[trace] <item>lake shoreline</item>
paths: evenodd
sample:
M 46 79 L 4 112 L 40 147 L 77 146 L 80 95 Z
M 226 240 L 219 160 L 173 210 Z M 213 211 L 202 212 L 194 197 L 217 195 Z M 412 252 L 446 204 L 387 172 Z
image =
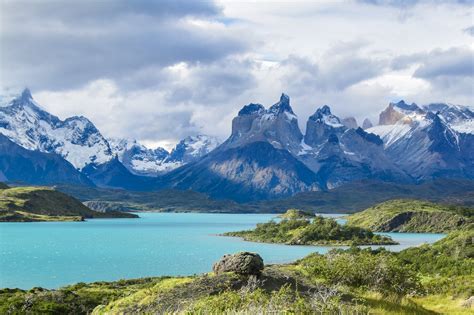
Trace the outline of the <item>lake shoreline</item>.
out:
M 48 288 L 58 288 L 68 284 L 81 282 L 114 281 L 121 279 L 134 279 L 146 277 L 188 275 L 207 272 L 211 263 L 224 254 L 242 251 L 259 252 L 268 264 L 291 263 L 313 252 L 325 253 L 336 246 L 316 246 L 270 244 L 247 242 L 236 238 L 216 236 L 229 231 L 254 228 L 257 223 L 263 223 L 275 218 L 275 215 L 247 214 L 157 213 L 142 212 L 139 219 L 92 219 L 81 223 L 71 222 L 35 222 L 27 224 L 11 222 L 4 224 L 0 230 L 0 288 L 15 287 L 29 289 L 36 286 Z M 385 246 L 393 252 L 424 243 L 431 243 L 441 238 L 443 235 L 409 234 L 397 233 L 398 241 L 401 245 Z

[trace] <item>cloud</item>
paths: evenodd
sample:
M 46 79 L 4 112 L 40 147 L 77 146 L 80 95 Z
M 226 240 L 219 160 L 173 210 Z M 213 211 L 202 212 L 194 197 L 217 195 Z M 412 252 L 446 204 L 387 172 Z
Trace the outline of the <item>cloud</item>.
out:
M 466 26 L 472 24 L 472 8 L 456 1 L 350 1 L 342 4 L 336 1 L 323 1 L 269 4 L 262 2 L 243 3 L 229 0 L 203 1 L 69 1 L 67 6 L 60 0 L 30 1 L 0 1 L 0 86 L 29 86 L 38 100 L 52 113 L 61 116 L 83 115 L 91 119 L 106 136 L 134 138 L 149 143 L 171 143 L 191 134 L 206 133 L 224 138 L 229 134 L 232 119 L 243 105 L 256 101 L 269 106 L 277 101 L 282 91 L 288 93 L 303 129 L 307 118 L 320 106 L 327 104 L 340 116 L 354 116 L 361 121 L 368 116 L 374 120 L 388 102 L 402 98 L 419 103 L 445 101 L 469 105 L 472 101 L 472 47 Z M 400 20 L 400 13 L 414 18 Z
M 415 78 L 416 77 L 427 79 L 435 79 L 441 77 L 474 77 L 474 51 L 468 48 L 452 48 L 447 50 L 436 50 L 427 54 L 420 60 L 421 64 L 414 73 Z
M 151 68 L 164 67 L 180 62 L 199 63 L 208 63 L 244 51 L 249 47 L 249 43 L 227 29 L 225 25 L 212 19 L 219 17 L 220 9 L 210 2 L 166 1 L 140 1 L 135 4 L 128 1 L 73 1 L 66 5 L 57 1 L 40 2 L 36 1 L 2 2 L 1 50 L 2 77 L 9 80 L 1 84 L 20 84 L 27 82 L 32 88 L 41 89 L 47 88 L 66 89 L 79 86 L 96 79 L 112 79 L 120 83 L 130 82 L 126 78 Z
M 463 28 L 463 32 L 471 36 L 474 36 L 474 26 L 470 26 L 472 27 L 468 27 L 464 29 Z
M 358 2 L 372 5 L 387 6 L 395 7 L 400 8 L 407 8 L 412 7 L 419 4 L 429 4 L 434 5 L 447 4 L 468 5 L 472 5 L 472 0 L 357 0 Z
M 313 61 L 308 57 L 303 57 L 292 55 L 281 62 L 280 68 L 281 72 L 285 73 L 282 79 L 287 85 L 289 89 L 296 88 L 300 94 L 304 89 L 315 90 L 329 90 L 342 91 L 350 86 L 382 74 L 387 63 L 385 60 L 380 60 L 374 57 L 365 56 L 360 52 L 369 44 L 365 42 L 352 41 L 354 42 L 340 42 L 336 45 L 332 47 L 317 61 Z

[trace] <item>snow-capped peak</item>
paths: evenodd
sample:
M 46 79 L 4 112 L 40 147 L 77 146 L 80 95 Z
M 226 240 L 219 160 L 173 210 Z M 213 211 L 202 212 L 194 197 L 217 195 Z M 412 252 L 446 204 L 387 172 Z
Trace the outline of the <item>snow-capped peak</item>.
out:
M 179 162 L 183 164 L 193 161 L 198 158 L 203 156 L 214 150 L 220 143 L 220 142 L 217 138 L 205 135 L 200 134 L 195 136 L 189 136 L 180 141 L 171 152 L 169 157 L 165 161 L 172 162 Z
M 259 114 L 265 111 L 265 110 L 264 106 L 260 104 L 251 103 L 247 105 L 246 105 L 239 111 L 238 116 L 242 116 L 255 114 Z
M 81 169 L 91 163 L 100 164 L 109 161 L 112 157 L 110 148 L 107 142 L 93 124 L 86 117 L 70 117 L 63 121 L 57 117 L 46 112 L 33 98 L 29 90 L 25 89 L 22 93 L 13 98 L 6 107 L 0 107 L 0 133 L 6 136 L 14 142 L 27 149 L 59 154 L 74 165 L 76 168 Z
M 412 111 L 419 111 L 421 110 L 419 106 L 418 105 L 414 103 L 410 104 L 408 104 L 403 100 L 400 101 L 396 103 L 391 103 L 389 104 L 396 108 L 403 111 L 403 112 L 407 111 L 411 112 Z
M 331 109 L 328 105 L 324 105 L 323 107 L 317 109 L 315 113 L 311 116 L 309 118 L 310 120 L 324 124 L 334 128 L 339 128 L 344 127 L 339 118 L 331 113 Z
M 290 100 L 289 96 L 283 93 L 281 94 L 279 102 L 278 102 L 271 106 L 268 110 L 269 113 L 278 114 L 285 112 L 287 112 L 293 115 L 295 115 L 290 105 Z

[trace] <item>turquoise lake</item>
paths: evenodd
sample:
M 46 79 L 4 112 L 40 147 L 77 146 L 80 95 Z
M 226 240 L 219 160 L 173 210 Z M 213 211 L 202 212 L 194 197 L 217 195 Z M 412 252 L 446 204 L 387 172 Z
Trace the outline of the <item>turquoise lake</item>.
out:
M 79 282 L 106 281 L 149 276 L 172 275 L 188 275 L 210 271 L 213 263 L 225 254 L 241 251 L 249 251 L 258 252 L 266 263 L 282 263 L 301 258 L 312 252 L 326 253 L 331 247 L 307 246 L 292 246 L 246 242 L 236 238 L 216 236 L 220 233 L 253 228 L 257 223 L 266 222 L 276 216 L 271 214 L 210 214 L 188 213 L 139 213 L 140 219 L 100 219 L 78 222 L 4 223 L 0 223 L 0 288 L 18 288 L 29 289 L 35 286 L 54 288 Z M 434 242 L 444 236 L 439 234 L 384 233 L 393 237 L 400 245 L 386 247 L 392 250 L 400 250 L 407 247 Z

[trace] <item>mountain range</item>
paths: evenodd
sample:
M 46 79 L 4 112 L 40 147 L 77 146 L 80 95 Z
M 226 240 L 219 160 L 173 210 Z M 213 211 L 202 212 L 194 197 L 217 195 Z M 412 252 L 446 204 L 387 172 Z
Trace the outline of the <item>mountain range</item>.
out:
M 5 181 L 35 184 L 69 184 L 146 191 L 165 189 L 193 190 L 205 193 L 214 198 L 244 201 L 281 198 L 307 191 L 327 190 L 352 182 L 368 179 L 399 183 L 417 183 L 436 178 L 457 178 L 474 179 L 474 114 L 468 107 L 441 103 L 420 106 L 403 102 L 391 103 L 380 114 L 378 124 L 374 126 L 367 118 L 359 128 L 356 119 L 349 117 L 342 119 L 333 114 L 327 105 L 317 108 L 307 121 L 305 135 L 299 129 L 298 118 L 291 106 L 289 97 L 283 93 L 278 102 L 268 108 L 260 104 L 251 103 L 242 108 L 232 122 L 231 136 L 222 143 L 213 137 L 202 135 L 191 136 L 182 140 L 169 152 L 162 148 L 150 149 L 134 140 L 110 138 L 104 137 L 91 121 L 81 115 L 62 120 L 43 109 L 33 98 L 29 90 L 25 89 L 22 93 L 1 105 L 0 114 L 0 178 Z

